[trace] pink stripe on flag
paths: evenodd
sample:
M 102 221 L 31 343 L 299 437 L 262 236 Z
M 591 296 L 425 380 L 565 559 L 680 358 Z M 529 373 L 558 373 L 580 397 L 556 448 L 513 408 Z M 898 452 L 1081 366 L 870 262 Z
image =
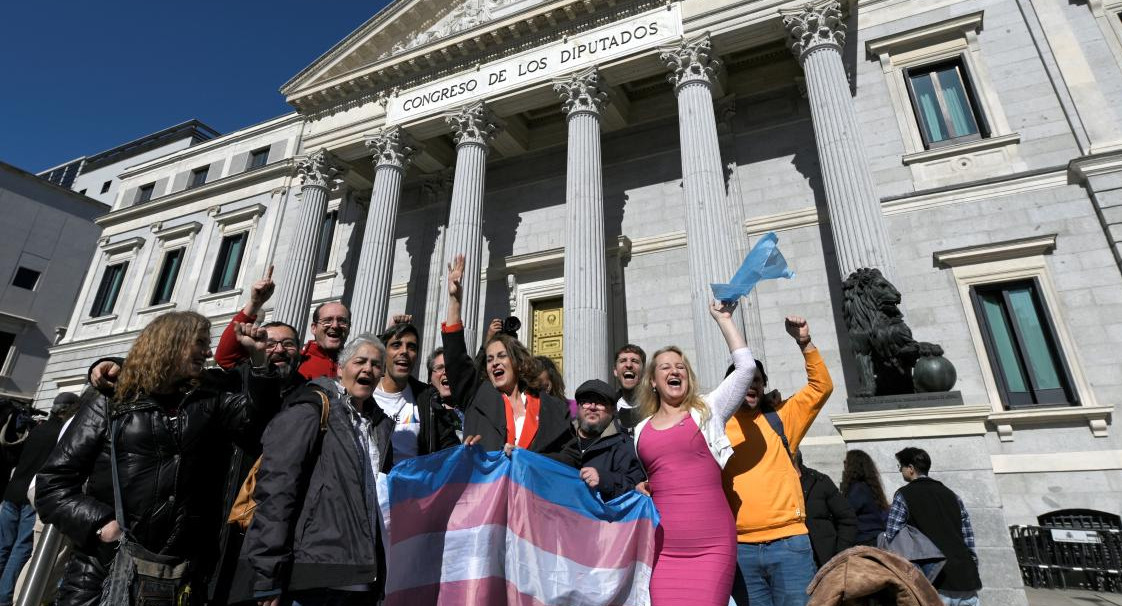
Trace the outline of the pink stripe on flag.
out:
M 467 605 L 491 606 L 496 605 L 519 606 L 547 606 L 540 601 L 519 592 L 516 586 L 501 578 L 495 577 L 450 582 L 413 588 L 386 595 L 385 606 L 463 606 Z
M 510 483 L 509 476 L 496 481 L 481 484 L 471 483 L 447 484 L 430 495 L 419 499 L 412 499 L 397 503 L 391 509 L 390 545 L 395 544 L 420 534 L 458 530 L 487 525 L 505 525 L 507 521 L 507 494 Z

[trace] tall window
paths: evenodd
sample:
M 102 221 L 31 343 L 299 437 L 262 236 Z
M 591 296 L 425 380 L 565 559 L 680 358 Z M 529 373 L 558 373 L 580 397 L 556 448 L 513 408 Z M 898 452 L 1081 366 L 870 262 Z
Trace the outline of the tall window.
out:
M 267 164 L 269 152 L 269 147 L 258 149 L 251 152 L 247 168 L 249 170 L 265 166 Z
M 90 317 L 98 317 L 108 315 L 112 312 L 118 297 L 128 265 L 127 261 L 107 266 L 103 273 L 101 281 L 95 295 L 94 301 L 90 313 Z
M 1078 400 L 1060 350 L 1051 321 L 1040 295 L 1038 283 L 1034 280 L 1019 281 L 970 287 L 971 293 L 989 358 L 995 372 L 999 390 L 1006 408 L 1016 408 L 1076 404 Z
M 247 240 L 248 232 L 241 232 L 223 238 L 220 246 L 218 255 L 210 283 L 209 292 L 215 293 L 233 289 L 236 285 L 245 246 Z
M 135 203 L 139 204 L 147 202 L 152 199 L 154 191 L 155 183 L 149 183 L 138 188 Z
M 961 58 L 956 58 L 949 61 L 906 69 L 906 74 L 913 105 L 924 141 L 925 147 L 930 148 L 971 140 L 976 140 L 988 135 L 984 130 L 984 121 L 978 110 L 978 103 Z
M 9 357 L 16 335 L 8 332 L 0 332 L 0 373 L 3 373 Z
M 110 181 L 105 181 L 102 185 L 100 192 L 102 194 L 106 193 L 109 191 L 112 181 L 113 180 L 108 180 Z
M 332 211 L 325 214 L 321 227 L 321 231 L 319 245 L 317 252 L 315 268 L 317 273 L 327 271 L 330 259 L 335 229 L 338 217 L 338 211 Z
M 205 166 L 193 170 L 190 177 L 188 185 L 188 189 L 200 186 L 206 183 L 210 166 Z
M 155 305 L 166 303 L 171 300 L 184 255 L 184 247 L 168 251 L 165 255 L 157 279 L 156 286 L 150 304 Z

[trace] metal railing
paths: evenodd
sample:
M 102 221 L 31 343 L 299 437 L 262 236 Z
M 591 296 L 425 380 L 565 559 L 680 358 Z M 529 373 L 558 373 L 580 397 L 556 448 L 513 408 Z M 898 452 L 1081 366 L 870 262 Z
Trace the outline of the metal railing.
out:
M 23 586 L 15 602 L 15 606 L 37 606 L 41 603 L 51 577 L 51 573 L 62 545 L 62 533 L 52 525 L 45 525 L 28 564 L 28 568 Z
M 1108 592 L 1122 593 L 1122 530 L 1110 528 L 1078 529 L 1069 527 L 1027 526 L 1010 526 L 1010 532 L 1025 586 L 1037 588 L 1062 589 L 1081 589 Z

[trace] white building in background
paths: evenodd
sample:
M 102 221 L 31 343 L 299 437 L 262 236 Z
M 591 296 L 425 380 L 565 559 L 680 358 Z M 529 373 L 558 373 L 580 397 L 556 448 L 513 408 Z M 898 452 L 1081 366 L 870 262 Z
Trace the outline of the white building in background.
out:
M 468 256 L 466 324 L 474 332 L 489 318 L 518 314 L 528 346 L 562 363 L 568 385 L 609 372 L 610 351 L 628 341 L 652 351 L 673 342 L 687 350 L 706 385 L 714 384 L 726 362 L 705 310 L 708 283 L 726 281 L 757 237 L 774 230 L 797 278 L 759 284 L 740 318 L 775 387 L 787 393 L 805 381 L 801 358 L 781 327 L 784 314 L 805 315 L 834 375 L 836 391 L 801 446 L 809 463 L 837 477 L 845 450 L 862 447 L 878 460 L 889 490 L 900 484 L 891 453 L 918 444 L 933 454 L 935 475 L 964 497 L 975 521 L 987 604 L 1025 604 L 1022 580 L 1007 528 L 1087 509 L 1086 520 L 1117 526 L 1122 500 L 1122 438 L 1114 424 L 1122 397 L 1122 256 L 1122 3 L 1051 0 L 862 0 L 846 3 L 613 0 L 397 0 L 296 75 L 281 91 L 297 112 L 144 162 L 124 171 L 66 337 L 53 349 L 38 402 L 81 383 L 89 363 L 104 355 L 122 355 L 149 318 L 169 309 L 198 309 L 213 320 L 216 335 L 246 299 L 246 287 L 273 263 L 279 288 L 266 313 L 304 328 L 318 302 L 341 298 L 353 307 L 355 331 L 381 328 L 391 312 L 409 311 L 421 325 L 425 353 L 438 345 L 442 267 L 458 251 Z M 904 314 L 917 339 L 939 343 L 956 367 L 964 405 L 852 413 L 856 368 L 843 333 L 841 283 L 858 267 L 879 267 L 902 292 Z

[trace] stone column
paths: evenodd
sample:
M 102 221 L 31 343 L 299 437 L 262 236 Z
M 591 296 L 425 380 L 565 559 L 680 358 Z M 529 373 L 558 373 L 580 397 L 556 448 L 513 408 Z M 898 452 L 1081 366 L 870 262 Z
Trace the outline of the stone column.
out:
M 600 110 L 609 100 L 595 68 L 554 84 L 554 89 L 560 94 L 568 128 L 564 273 L 564 344 L 565 348 L 564 381 L 571 391 L 588 379 L 609 380 L 610 366 L 607 299 L 607 278 L 600 124 Z
M 428 241 L 431 250 L 423 320 L 421 359 L 426 360 L 434 349 L 442 346 L 439 331 L 439 324 L 443 319 L 440 314 L 446 296 L 445 287 L 445 240 L 450 194 L 452 183 L 452 169 L 445 169 L 435 174 L 429 175 L 422 181 L 422 195 L 427 208 L 428 222 L 431 237 Z
M 857 120 L 857 116 L 841 54 L 846 32 L 837 0 L 807 4 L 798 10 L 781 13 L 789 35 L 788 44 L 804 70 L 814 132 L 830 219 L 830 225 L 842 280 L 862 267 L 877 268 L 891 281 L 896 277 L 887 232 Z
M 396 224 L 404 176 L 416 150 L 415 141 L 398 126 L 383 131 L 365 143 L 373 151 L 375 167 L 374 183 L 366 220 L 352 294 L 352 334 L 361 334 L 365 332 L 382 333 L 388 318 L 388 302 L 394 261 Z
M 476 102 L 445 118 L 454 133 L 456 144 L 456 163 L 445 245 L 445 259 L 447 264 L 457 254 L 465 254 L 465 268 L 463 280 L 462 316 L 465 328 L 465 339 L 469 353 L 477 348 L 476 336 L 482 328 L 480 324 L 480 308 L 482 237 L 482 206 L 485 187 L 486 159 L 491 141 L 499 129 L 498 120 L 483 102 Z
M 319 247 L 322 224 L 326 210 L 328 193 L 340 182 L 343 171 L 325 148 L 297 161 L 297 167 L 302 183 L 301 191 L 300 212 L 295 218 L 294 229 L 287 233 L 291 239 L 289 256 L 280 274 L 286 277 L 278 283 L 273 319 L 291 324 L 302 332 L 307 330 L 314 278 L 316 253 Z
M 685 211 L 692 320 L 697 358 L 694 365 L 703 390 L 714 388 L 723 376 L 729 360 L 727 347 L 716 323 L 711 319 L 708 309 L 712 296 L 711 283 L 724 282 L 733 276 L 740 264 L 737 227 L 725 193 L 724 174 L 721 161 L 713 99 L 713 83 L 720 62 L 713 56 L 710 40 L 707 35 L 663 52 L 661 56 L 671 71 L 669 78 L 674 87 L 678 102 L 683 185 L 685 192 Z

